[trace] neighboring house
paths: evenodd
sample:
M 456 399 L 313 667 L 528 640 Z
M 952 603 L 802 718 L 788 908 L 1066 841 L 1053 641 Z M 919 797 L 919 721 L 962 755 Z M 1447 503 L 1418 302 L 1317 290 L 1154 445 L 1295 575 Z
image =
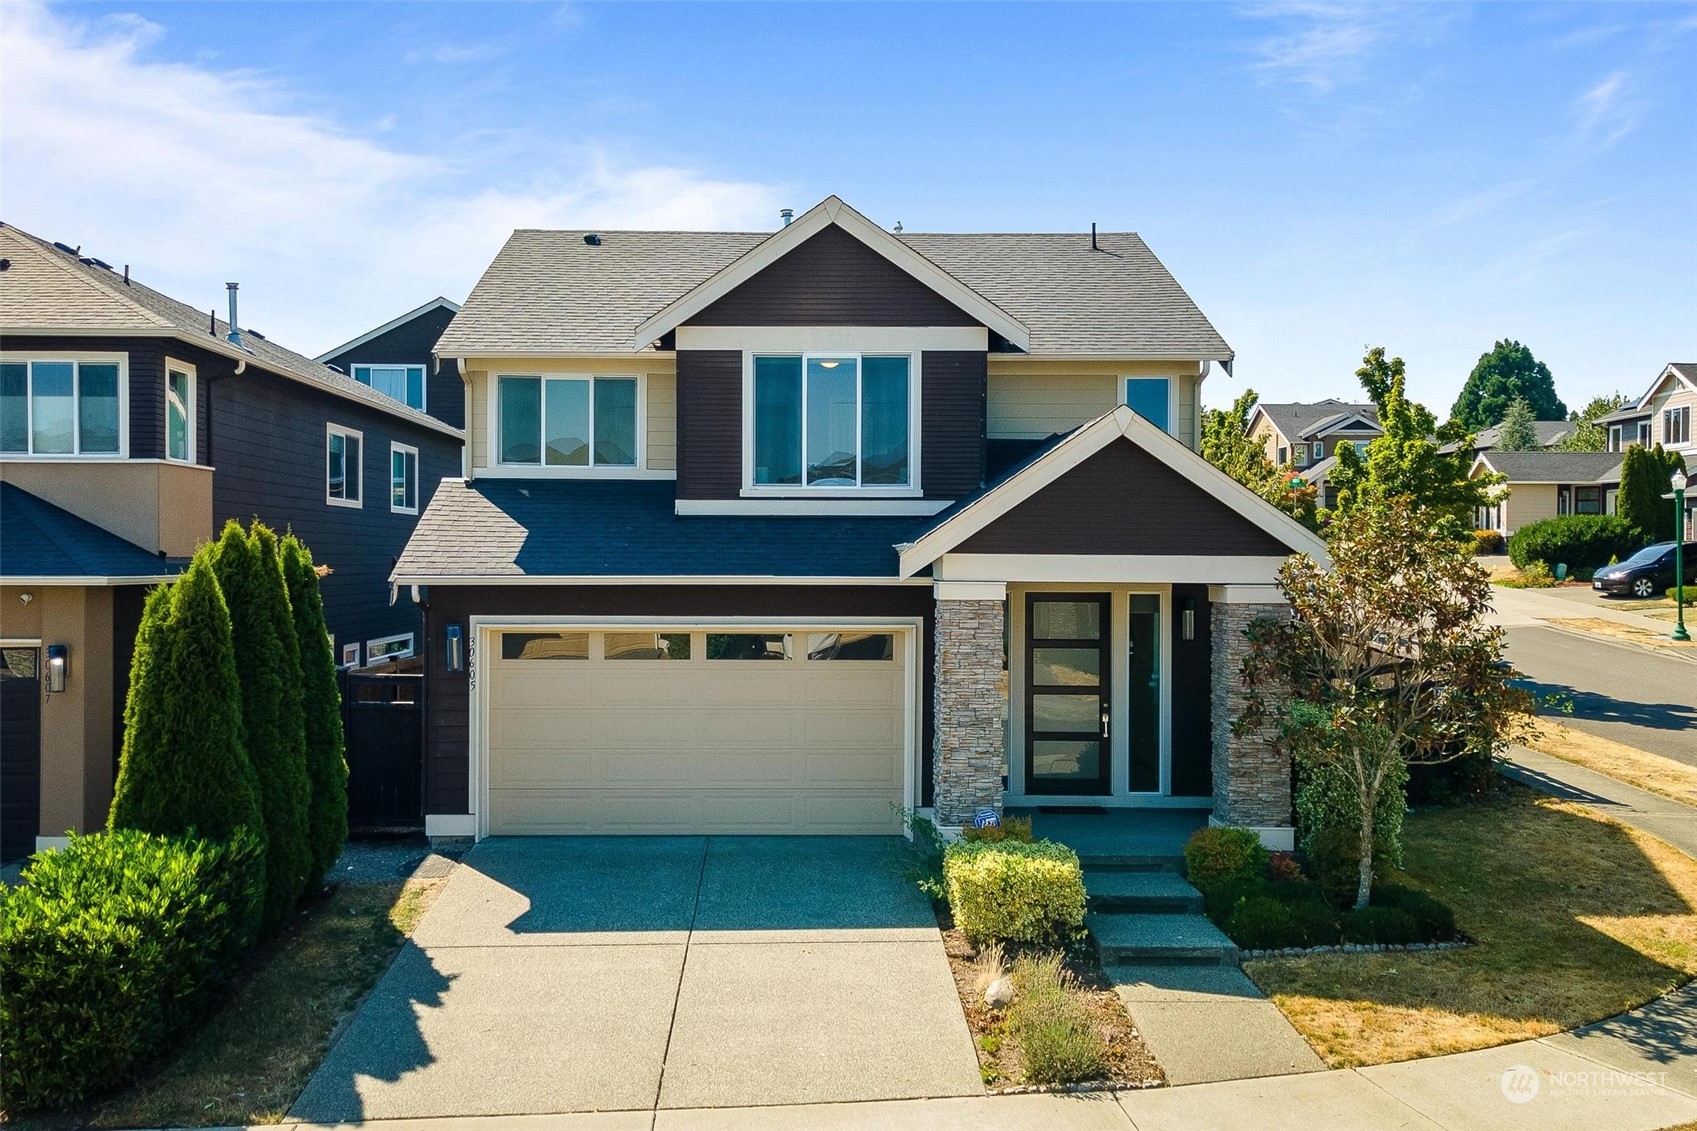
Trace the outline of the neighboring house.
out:
M 1353 446 L 1364 456 L 1367 445 L 1383 434 L 1374 404 L 1350 404 L 1331 397 L 1317 402 L 1276 404 L 1257 403 L 1246 424 L 1247 433 L 1262 444 L 1269 460 L 1279 467 L 1288 466 L 1303 470 L 1335 457 L 1339 446 Z
M 438 364 L 434 352 L 435 343 L 461 307 L 441 296 L 321 355 L 316 360 L 458 429 L 465 426 L 465 388 L 453 360 Z
M 1684 456 L 1688 468 L 1697 469 L 1697 363 L 1669 363 L 1635 402 L 1603 418 L 1602 422 L 1609 430 L 1610 451 L 1621 452 L 1634 443 L 1646 446 L 1661 445 Z M 1697 498 L 1688 502 L 1686 517 L 1687 538 L 1697 531 Z
M 1464 449 L 1464 445 L 1458 441 L 1448 442 L 1440 446 L 1440 452 L 1447 454 L 1465 450 L 1474 458 L 1484 452 L 1497 450 L 1502 426 L 1498 424 L 1479 431 L 1473 438 L 1473 443 Z M 1537 450 L 1546 451 L 1557 448 L 1573 430 L 1574 425 L 1566 420 L 1534 421 L 1534 428 L 1537 438 Z
M 460 472 L 461 433 L 326 367 L 153 290 L 93 258 L 0 224 L 0 596 L 0 687 L 5 690 L 3 839 L 7 856 L 64 832 L 100 828 L 110 801 L 131 653 L 146 587 L 176 575 L 187 558 L 229 518 L 258 518 L 301 537 L 330 572 L 322 581 L 326 619 L 348 664 L 388 663 L 417 649 L 419 616 L 409 600 L 390 603 L 389 572 L 440 478 Z M 53 690 L 53 657 L 63 657 L 63 690 Z M 38 793 L 34 814 L 19 798 Z
M 912 808 L 953 826 L 1005 805 L 1196 807 L 1290 845 L 1289 760 L 1232 727 L 1249 619 L 1282 607 L 1274 575 L 1293 550 L 1325 558 L 1323 542 L 1196 454 L 1200 381 L 1231 348 L 1136 234 L 891 234 L 832 197 L 774 233 L 515 231 L 436 346 L 464 374 L 469 395 L 468 478 L 443 482 L 394 572 L 426 607 L 426 830 L 433 836 L 581 833 L 893 834 Z
M 1498 473 L 1508 478 L 1498 493 L 1498 501 L 1475 514 L 1477 528 L 1495 530 L 1507 536 L 1528 523 L 1567 514 L 1614 514 L 1623 463 L 1619 453 L 1488 451 L 1477 455 L 1470 474 Z

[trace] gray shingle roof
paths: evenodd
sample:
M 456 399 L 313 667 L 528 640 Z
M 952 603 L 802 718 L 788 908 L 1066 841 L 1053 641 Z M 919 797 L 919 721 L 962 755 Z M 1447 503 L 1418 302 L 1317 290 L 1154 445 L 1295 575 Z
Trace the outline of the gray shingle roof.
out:
M 1508 483 L 1599 483 L 1618 482 L 1622 458 L 1621 453 L 1565 452 L 1492 452 L 1483 453 L 1482 457 L 1492 469 L 1507 476 Z
M 490 265 L 439 342 L 438 351 L 446 357 L 483 353 L 628 352 L 631 334 L 639 324 L 770 237 L 772 233 L 601 231 L 599 246 L 584 244 L 585 231 L 517 230 Z M 1034 355 L 1230 359 L 1231 348 L 1136 233 L 1101 233 L 1094 252 L 1086 234 L 1018 234 L 906 233 L 896 237 L 1029 327 Z
M 931 521 L 923 516 L 676 516 L 674 481 L 599 481 L 490 478 L 472 481 L 443 480 L 394 568 L 397 579 L 486 577 L 496 581 L 521 577 L 748 576 L 757 577 L 895 577 L 899 563 L 895 547 Z
M 1573 430 L 1574 425 L 1567 420 L 1534 421 L 1534 428 L 1540 448 L 1548 448 L 1559 442 Z M 1480 430 L 1474 437 L 1474 442 L 1470 450 L 1477 451 L 1495 450 L 1500 438 L 1501 424 Z M 1441 446 L 1440 450 L 1446 453 L 1461 450 L 1460 442 L 1450 442 Z
M 34 330 L 107 333 L 167 331 L 179 340 L 220 351 L 228 351 L 228 324 L 132 279 L 126 286 L 119 273 L 83 260 L 9 224 L 0 224 L 0 252 L 13 261 L 11 269 L 0 273 L 0 331 L 22 335 Z M 311 359 L 245 330 L 242 342 L 251 364 L 323 387 L 334 395 L 358 401 L 439 432 L 460 436 L 462 432 Z
M 1377 407 L 1371 403 L 1359 404 L 1346 402 L 1333 398 L 1327 398 L 1320 401 L 1308 403 L 1275 403 L 1258 402 L 1256 408 L 1263 412 L 1286 438 L 1293 441 L 1304 439 L 1341 419 L 1350 415 L 1359 415 L 1377 424 Z
M 8 482 L 0 482 L 0 578 L 121 578 L 152 579 L 179 574 L 182 564 L 167 561 L 99 527 Z

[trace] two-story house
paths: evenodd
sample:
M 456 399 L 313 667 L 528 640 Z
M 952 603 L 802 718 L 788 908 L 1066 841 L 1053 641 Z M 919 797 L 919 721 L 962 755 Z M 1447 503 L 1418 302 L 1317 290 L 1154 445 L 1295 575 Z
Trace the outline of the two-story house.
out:
M 1353 446 L 1363 454 L 1369 444 L 1383 434 L 1378 422 L 1376 405 L 1343 402 L 1333 397 L 1310 403 L 1257 403 L 1245 425 L 1248 435 L 1262 445 L 1269 460 L 1277 466 L 1303 470 L 1335 457 L 1339 446 Z
M 393 601 L 387 575 L 441 478 L 460 473 L 460 430 L 236 324 L 232 288 L 230 320 L 179 302 L 97 259 L 0 224 L 0 659 L 0 761 L 0 854 L 10 859 L 67 831 L 99 829 L 109 806 L 131 656 L 146 587 L 176 576 L 186 559 L 229 518 L 261 520 L 300 535 L 328 572 L 321 581 L 327 620 L 344 664 L 362 666 L 412 655 L 418 644 L 419 614 L 409 600 Z
M 1247 621 L 1281 605 L 1274 573 L 1294 550 L 1325 557 L 1320 540 L 1197 455 L 1199 383 L 1232 349 L 1136 234 L 891 234 L 832 197 L 773 233 L 518 230 L 491 264 L 436 347 L 468 385 L 468 475 L 442 483 L 394 573 L 426 610 L 426 826 L 433 836 L 581 833 L 896 833 L 902 809 L 932 810 L 947 825 L 1002 806 L 1193 807 L 1290 843 L 1289 761 L 1232 728 Z
M 1668 363 L 1639 399 L 1601 420 L 1609 428 L 1609 451 L 1622 452 L 1634 443 L 1647 446 L 1659 444 L 1684 456 L 1688 468 L 1697 467 L 1697 370 L 1697 363 Z M 1691 500 L 1685 517 L 1687 538 L 1697 536 L 1697 500 Z

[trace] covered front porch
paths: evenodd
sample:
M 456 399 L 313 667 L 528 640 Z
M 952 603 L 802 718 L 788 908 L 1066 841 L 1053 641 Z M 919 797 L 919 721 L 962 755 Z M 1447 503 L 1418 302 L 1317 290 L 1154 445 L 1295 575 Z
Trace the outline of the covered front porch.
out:
M 1160 868 L 1174 865 L 1182 856 L 1184 845 L 1195 831 L 1209 825 L 1209 807 L 1150 809 L 1044 805 L 1006 808 L 1004 816 L 1031 819 L 1034 838 L 1065 844 L 1095 866 Z

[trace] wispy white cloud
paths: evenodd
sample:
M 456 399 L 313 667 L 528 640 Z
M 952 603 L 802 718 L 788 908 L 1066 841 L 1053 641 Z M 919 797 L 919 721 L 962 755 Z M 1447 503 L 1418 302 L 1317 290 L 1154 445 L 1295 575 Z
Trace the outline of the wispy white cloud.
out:
M 1575 99 L 1573 107 L 1579 140 L 1605 148 L 1614 144 L 1638 126 L 1644 107 L 1643 101 L 1632 91 L 1630 76 L 1625 71 L 1616 71 L 1588 88 Z
M 1363 77 L 1372 58 L 1394 41 L 1407 36 L 1418 26 L 1406 5 L 1371 5 L 1330 0 L 1273 0 L 1238 9 L 1243 16 L 1273 23 L 1279 30 L 1253 44 L 1257 69 L 1272 77 L 1289 80 L 1323 93 Z M 1423 22 L 1435 18 L 1433 6 L 1424 6 Z
M 502 45 L 494 43 L 468 43 L 464 44 L 443 43 L 408 49 L 402 57 L 409 63 L 461 64 L 466 63 L 487 62 L 500 57 L 507 50 Z
M 1461 196 L 1439 207 L 1432 216 L 1432 223 L 1441 226 L 1465 223 L 1485 217 L 1511 202 L 1522 197 L 1538 183 L 1535 178 L 1520 178 L 1487 187 Z
M 246 314 L 268 335 L 306 353 L 325 348 L 440 292 L 460 299 L 514 227 L 768 228 L 775 225 L 780 186 L 720 178 L 686 167 L 621 158 L 603 149 L 531 137 L 523 147 L 445 137 L 440 152 L 405 152 L 301 109 L 292 89 L 253 74 L 157 60 L 162 28 L 134 16 L 89 20 L 33 4 L 0 6 L 0 193 L 9 223 L 84 247 L 108 261 L 130 263 L 142 279 L 189 302 L 212 306 L 227 279 L 242 279 Z

